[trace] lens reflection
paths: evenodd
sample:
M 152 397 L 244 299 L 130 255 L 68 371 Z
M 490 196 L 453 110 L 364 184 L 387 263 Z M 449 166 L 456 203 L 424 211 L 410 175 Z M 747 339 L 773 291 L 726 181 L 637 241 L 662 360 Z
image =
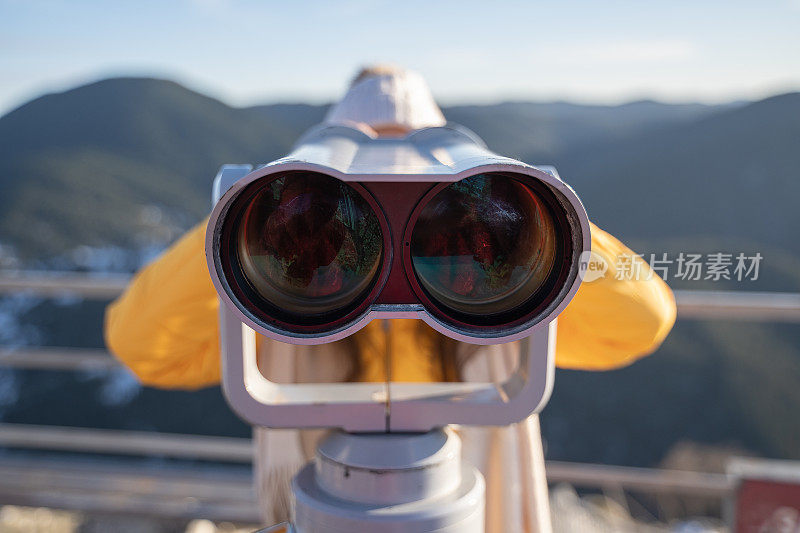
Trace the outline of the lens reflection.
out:
M 440 191 L 422 210 L 413 229 L 411 247 L 412 263 L 419 282 L 433 300 L 450 309 L 471 315 L 490 315 L 511 311 L 529 300 L 546 282 L 554 266 L 556 254 L 556 228 L 549 210 L 537 193 L 517 180 L 502 175 L 480 174 L 457 182 Z
M 317 314 L 337 311 L 351 304 L 369 287 L 379 268 L 382 254 L 382 241 L 380 225 L 376 215 L 364 198 L 350 186 L 329 176 L 305 172 L 289 174 L 274 180 L 258 192 L 245 211 L 238 235 L 238 255 L 243 275 L 259 295 L 281 310 L 296 314 Z

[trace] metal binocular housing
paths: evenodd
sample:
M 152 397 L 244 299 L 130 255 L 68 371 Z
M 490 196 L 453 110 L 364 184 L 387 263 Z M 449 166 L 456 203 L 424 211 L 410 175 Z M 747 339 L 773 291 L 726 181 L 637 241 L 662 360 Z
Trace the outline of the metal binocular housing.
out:
M 589 221 L 579 198 L 552 167 L 536 167 L 492 153 L 475 134 L 457 125 L 422 129 L 402 137 L 377 137 L 354 127 L 322 124 L 306 133 L 288 156 L 264 165 L 224 165 L 214 183 L 214 204 L 206 234 L 206 255 L 211 276 L 221 300 L 224 389 L 231 404 L 247 421 L 274 427 L 341 427 L 348 430 L 423 430 L 449 423 L 506 424 L 523 418 L 544 406 L 552 386 L 555 320 L 580 287 L 580 255 L 590 249 Z M 389 393 L 384 384 L 277 384 L 257 372 L 254 333 L 289 344 L 320 344 L 342 339 L 376 319 L 420 319 L 445 336 L 472 344 L 500 344 L 522 339 L 519 368 L 505 384 L 448 383 L 430 384 L 393 383 Z M 391 393 L 391 423 L 384 407 Z

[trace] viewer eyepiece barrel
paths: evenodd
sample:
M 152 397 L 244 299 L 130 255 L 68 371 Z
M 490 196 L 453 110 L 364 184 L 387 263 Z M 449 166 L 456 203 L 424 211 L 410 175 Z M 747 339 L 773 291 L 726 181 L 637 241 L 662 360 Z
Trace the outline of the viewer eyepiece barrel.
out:
M 580 254 L 589 248 L 588 221 L 578 198 L 555 175 L 490 153 L 470 136 L 448 128 L 436 128 L 401 139 L 376 139 L 348 128 L 332 126 L 306 138 L 291 156 L 257 169 L 237 181 L 219 201 L 209 223 L 207 252 L 212 275 L 222 297 L 250 326 L 278 340 L 308 344 L 330 341 L 351 334 L 373 318 L 421 318 L 447 335 L 490 343 L 515 339 L 562 309 L 577 289 Z M 349 156 L 348 167 L 340 162 Z

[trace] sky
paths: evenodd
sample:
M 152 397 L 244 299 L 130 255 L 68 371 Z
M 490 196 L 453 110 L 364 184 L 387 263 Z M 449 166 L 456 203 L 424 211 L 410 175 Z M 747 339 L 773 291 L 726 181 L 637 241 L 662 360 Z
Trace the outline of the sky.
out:
M 567 101 L 614 104 L 643 98 L 672 102 L 749 100 L 800 89 L 800 0 L 726 1 L 533 1 L 519 2 L 457 1 L 370 1 L 360 0 L 288 2 L 220 0 L 104 1 L 0 0 L 0 115 L 44 93 L 60 91 L 103 78 L 118 76 L 149 76 L 174 80 L 236 106 L 282 101 L 326 102 L 340 96 L 361 64 L 387 61 L 420 71 L 428 81 L 437 100 L 442 104 L 496 102 L 506 100 Z

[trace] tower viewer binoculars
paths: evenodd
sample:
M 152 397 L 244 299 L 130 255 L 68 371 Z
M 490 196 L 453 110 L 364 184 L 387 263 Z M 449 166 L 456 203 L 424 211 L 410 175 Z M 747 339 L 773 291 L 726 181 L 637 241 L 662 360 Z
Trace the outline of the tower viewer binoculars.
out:
M 477 136 L 458 126 L 426 128 L 402 138 L 375 138 L 356 128 L 322 125 L 307 133 L 288 156 L 257 168 L 225 166 L 216 187 L 221 197 L 212 211 L 207 234 L 207 258 L 214 283 L 222 299 L 246 325 L 273 339 L 296 344 L 318 344 L 346 337 L 376 318 L 420 318 L 440 332 L 455 339 L 478 344 L 509 342 L 529 335 L 531 329 L 556 317 L 579 288 L 579 256 L 590 247 L 588 220 L 579 199 L 551 167 L 535 167 L 491 153 Z
M 545 405 L 553 385 L 556 318 L 580 287 L 580 255 L 590 249 L 589 222 L 580 200 L 551 167 L 536 167 L 492 153 L 475 134 L 457 125 L 424 128 L 402 137 L 381 137 L 348 125 L 323 124 L 307 132 L 288 156 L 263 166 L 224 165 L 214 183 L 214 204 L 206 234 L 206 254 L 211 277 L 220 297 L 223 391 L 234 410 L 251 424 L 272 427 L 336 427 L 351 431 L 423 431 L 448 424 L 506 425 L 523 419 Z M 358 331 L 374 319 L 421 319 L 444 335 L 470 344 L 500 344 L 520 339 L 518 365 L 506 382 L 386 383 L 279 383 L 259 371 L 256 333 L 288 344 L 319 344 L 339 340 Z
M 582 278 L 581 261 L 591 245 L 589 222 L 580 200 L 551 167 L 536 167 L 492 153 L 474 133 L 456 125 L 446 125 L 420 77 L 397 72 L 356 82 L 325 123 L 306 132 L 289 155 L 264 166 L 224 165 L 214 181 L 214 205 L 206 231 L 206 259 L 219 298 L 224 392 L 232 408 L 251 424 L 279 428 L 338 428 L 320 443 L 315 458 L 293 477 L 293 523 L 301 533 L 324 531 L 424 531 L 478 533 L 484 531 L 484 478 L 476 468 L 461 460 L 461 439 L 446 425 L 506 425 L 521 421 L 545 405 L 553 387 L 557 318 L 578 290 Z M 374 319 L 420 319 L 439 332 L 463 343 L 492 345 L 517 342 L 458 354 L 459 381 L 421 382 L 392 381 L 392 357 L 410 357 L 410 350 L 394 355 L 388 326 L 382 381 L 308 383 L 309 374 L 288 372 L 303 358 L 311 367 L 335 352 L 283 344 L 310 345 L 338 341 L 358 331 Z M 396 103 L 416 94 L 416 109 L 432 111 L 424 124 L 382 129 L 375 110 L 392 87 L 388 116 L 397 117 Z M 356 343 L 341 343 L 338 348 L 356 350 Z

